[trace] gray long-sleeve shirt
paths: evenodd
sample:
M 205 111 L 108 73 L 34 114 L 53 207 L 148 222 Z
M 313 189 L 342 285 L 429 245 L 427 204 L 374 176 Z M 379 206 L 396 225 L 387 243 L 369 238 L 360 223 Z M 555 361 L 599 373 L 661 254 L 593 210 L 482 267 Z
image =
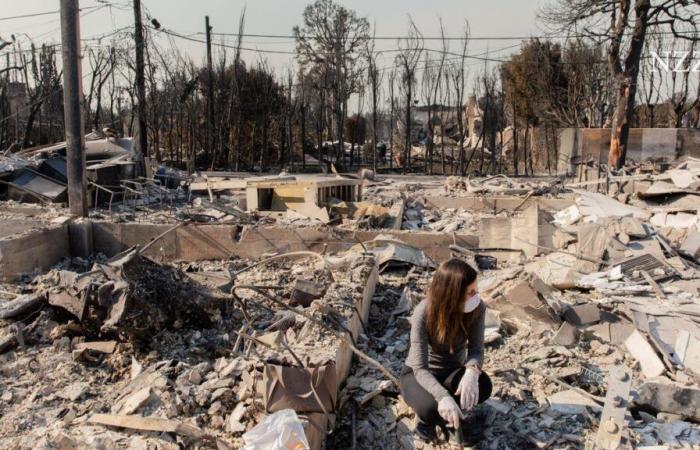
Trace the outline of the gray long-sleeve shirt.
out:
M 485 315 L 486 307 L 482 302 L 475 311 L 477 315 L 469 330 L 459 330 L 452 353 L 447 344 L 437 344 L 431 338 L 427 329 L 427 313 L 426 309 L 427 301 L 423 300 L 415 309 L 411 319 L 410 347 L 406 363 L 412 370 L 418 383 L 432 395 L 438 402 L 445 396 L 450 395 L 446 388 L 437 380 L 432 371 L 474 366 L 481 369 L 483 362 L 484 348 Z

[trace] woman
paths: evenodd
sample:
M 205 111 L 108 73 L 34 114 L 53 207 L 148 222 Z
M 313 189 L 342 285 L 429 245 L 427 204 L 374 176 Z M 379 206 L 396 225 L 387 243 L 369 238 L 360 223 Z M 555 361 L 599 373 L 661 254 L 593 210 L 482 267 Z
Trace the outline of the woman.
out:
M 426 299 L 417 306 L 411 320 L 410 348 L 401 380 L 403 396 L 407 404 L 415 410 L 417 416 L 415 431 L 423 440 L 433 440 L 436 436 L 436 426 L 450 426 L 464 435 L 480 436 L 481 426 L 475 423 L 475 415 L 471 413 L 476 405 L 486 400 L 491 394 L 492 386 L 489 377 L 481 371 L 484 351 L 485 306 L 481 301 L 477 292 L 477 272 L 462 260 L 452 259 L 440 265 L 433 277 Z

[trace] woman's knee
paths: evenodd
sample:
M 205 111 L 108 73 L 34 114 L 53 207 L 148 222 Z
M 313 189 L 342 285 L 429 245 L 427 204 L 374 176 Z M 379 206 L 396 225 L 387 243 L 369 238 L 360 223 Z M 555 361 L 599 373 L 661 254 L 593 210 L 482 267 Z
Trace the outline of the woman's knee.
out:
M 414 411 L 420 419 L 427 423 L 436 423 L 440 418 L 437 409 L 437 403 L 430 393 L 429 393 L 418 384 L 411 372 L 402 374 L 400 381 L 402 394 L 404 400 Z
M 440 419 L 437 407 L 437 403 L 433 400 L 434 401 L 423 401 L 415 402 L 411 406 L 414 410 L 417 416 L 424 422 L 430 424 L 437 424 Z

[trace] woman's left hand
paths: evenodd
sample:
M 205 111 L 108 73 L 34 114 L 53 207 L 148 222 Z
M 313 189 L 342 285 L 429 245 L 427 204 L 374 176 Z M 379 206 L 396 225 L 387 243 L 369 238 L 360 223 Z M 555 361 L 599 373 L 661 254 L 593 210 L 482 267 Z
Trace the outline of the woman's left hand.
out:
M 478 404 L 479 390 L 478 380 L 480 375 L 479 370 L 473 367 L 468 367 L 465 371 L 461 379 L 457 391 L 454 393 L 460 397 L 460 406 L 463 411 L 468 411 Z

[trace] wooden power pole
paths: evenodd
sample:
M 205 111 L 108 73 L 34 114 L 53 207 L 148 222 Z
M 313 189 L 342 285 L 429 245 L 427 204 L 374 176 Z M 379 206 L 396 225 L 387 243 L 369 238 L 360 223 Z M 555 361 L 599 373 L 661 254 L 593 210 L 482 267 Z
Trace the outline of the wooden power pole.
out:
M 61 0 L 60 7 L 63 71 L 63 84 L 66 148 L 67 174 L 67 187 L 70 213 L 75 216 L 87 217 L 88 213 L 86 188 L 85 159 L 85 148 L 82 106 L 82 81 L 80 53 L 79 11 L 78 0 Z
M 137 133 L 137 138 L 134 143 L 136 156 L 140 161 L 143 161 L 143 157 L 147 155 L 148 151 L 147 144 L 147 136 L 145 102 L 145 74 L 144 51 L 144 41 L 141 11 L 141 0 L 133 0 L 135 30 L 136 72 L 135 83 L 136 81 L 136 95 L 137 99 L 136 112 L 138 132 Z
M 213 145 L 213 135 L 212 131 L 213 115 L 213 77 L 212 64 L 211 41 L 211 31 L 212 29 L 209 22 L 209 16 L 205 16 L 206 45 L 207 49 L 207 64 L 208 76 L 207 91 L 208 89 L 207 98 L 207 117 L 206 136 L 207 154 L 212 158 L 213 153 L 212 149 Z M 209 162 L 212 167 L 214 163 L 213 159 Z

